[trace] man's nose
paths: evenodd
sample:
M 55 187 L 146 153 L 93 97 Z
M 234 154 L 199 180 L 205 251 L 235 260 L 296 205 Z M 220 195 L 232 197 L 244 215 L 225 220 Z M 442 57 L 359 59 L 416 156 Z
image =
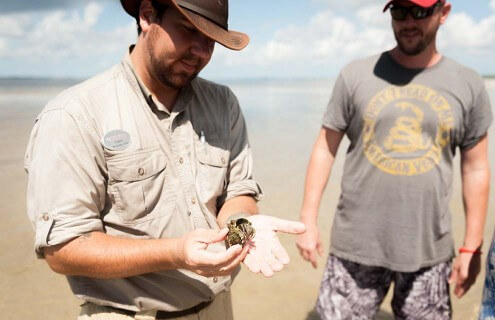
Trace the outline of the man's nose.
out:
M 211 57 L 213 50 L 214 45 L 214 41 L 207 37 L 203 35 L 198 33 L 195 38 L 193 42 L 193 44 L 191 50 L 192 53 L 200 58 L 204 59 L 208 59 Z
M 410 12 L 407 12 L 406 16 L 403 22 L 403 23 L 407 25 L 411 25 L 415 24 L 416 21 L 415 20 Z

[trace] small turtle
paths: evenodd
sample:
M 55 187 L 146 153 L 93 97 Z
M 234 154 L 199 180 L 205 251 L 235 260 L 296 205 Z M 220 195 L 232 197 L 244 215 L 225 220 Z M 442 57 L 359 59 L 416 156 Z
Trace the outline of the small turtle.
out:
M 229 247 L 236 244 L 240 244 L 242 246 L 249 240 L 255 236 L 255 230 L 252 226 L 251 222 L 243 218 L 238 219 L 230 221 L 228 224 L 228 229 L 227 240 Z

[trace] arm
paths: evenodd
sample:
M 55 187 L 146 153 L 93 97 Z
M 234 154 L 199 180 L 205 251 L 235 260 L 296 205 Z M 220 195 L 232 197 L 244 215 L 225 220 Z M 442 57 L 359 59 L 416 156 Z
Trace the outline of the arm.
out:
M 466 226 L 463 247 L 473 250 L 480 249 L 483 241 L 483 237 L 489 191 L 489 182 L 490 172 L 487 151 L 488 141 L 487 134 L 473 147 L 462 151 L 461 158 L 462 189 L 466 220 Z M 455 259 L 451 276 L 449 281 L 456 284 L 454 291 L 455 295 L 460 298 L 467 292 L 474 282 L 480 271 L 480 267 L 481 259 L 480 254 L 467 253 L 463 252 Z
M 300 216 L 300 220 L 307 226 L 307 232 L 298 237 L 297 243 L 300 253 L 305 260 L 311 262 L 315 269 L 317 266 L 317 254 L 322 256 L 323 250 L 319 234 L 317 223 L 318 212 L 322 196 L 330 175 L 334 160 L 339 146 L 343 136 L 343 132 L 339 132 L 326 128 L 322 128 L 314 146 L 309 163 L 307 171 L 303 203 Z
M 250 215 L 258 214 L 258 210 L 257 206 L 256 201 L 253 197 L 249 196 L 238 196 L 226 201 L 221 208 L 217 216 L 217 221 L 220 227 L 225 227 L 227 219 L 232 216 L 241 212 Z
M 55 272 L 67 275 L 79 275 L 103 279 L 128 277 L 146 273 L 174 269 L 186 269 L 204 276 L 224 276 L 230 274 L 242 260 L 240 246 L 234 246 L 223 252 L 217 253 L 212 253 L 205 250 L 209 243 L 224 241 L 227 230 L 215 230 L 197 229 L 178 239 L 130 239 L 111 236 L 101 232 L 91 232 L 63 244 L 44 248 L 45 260 Z

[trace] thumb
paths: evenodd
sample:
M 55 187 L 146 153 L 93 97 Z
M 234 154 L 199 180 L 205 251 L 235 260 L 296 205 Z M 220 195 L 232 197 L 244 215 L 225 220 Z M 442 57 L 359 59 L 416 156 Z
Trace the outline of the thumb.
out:
M 457 267 L 454 267 L 451 272 L 450 276 L 448 280 L 448 283 L 451 284 L 457 281 L 457 276 L 458 270 L 457 272 Z
M 226 228 L 223 229 L 218 230 L 212 229 L 197 229 L 198 233 L 198 240 L 204 243 L 214 243 L 224 241 L 229 230 Z

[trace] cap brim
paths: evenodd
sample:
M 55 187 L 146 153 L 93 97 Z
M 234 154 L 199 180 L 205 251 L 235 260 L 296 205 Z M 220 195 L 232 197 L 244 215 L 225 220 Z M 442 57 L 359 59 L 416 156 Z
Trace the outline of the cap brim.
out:
M 250 40 L 249 35 L 236 31 L 230 30 L 226 30 L 217 24 L 206 18 L 196 13 L 184 8 L 180 7 L 174 0 L 170 0 L 170 3 L 186 17 L 195 27 L 199 31 L 209 38 L 232 50 L 241 50 L 247 46 Z
M 413 3 L 419 6 L 426 8 L 431 6 L 435 4 L 438 0 L 406 0 Z M 383 10 L 383 12 L 385 12 L 395 0 L 390 0 L 386 5 Z M 445 2 L 444 0 L 440 0 L 440 1 Z
M 180 12 L 183 14 L 194 27 L 207 37 L 232 50 L 241 50 L 247 46 L 250 40 L 248 35 L 237 31 L 227 30 L 217 24 L 198 14 L 187 9 L 181 7 L 173 0 L 158 0 L 161 2 L 170 4 Z M 135 18 L 139 16 L 139 9 L 141 0 L 121 0 L 121 3 L 124 9 L 127 13 Z

